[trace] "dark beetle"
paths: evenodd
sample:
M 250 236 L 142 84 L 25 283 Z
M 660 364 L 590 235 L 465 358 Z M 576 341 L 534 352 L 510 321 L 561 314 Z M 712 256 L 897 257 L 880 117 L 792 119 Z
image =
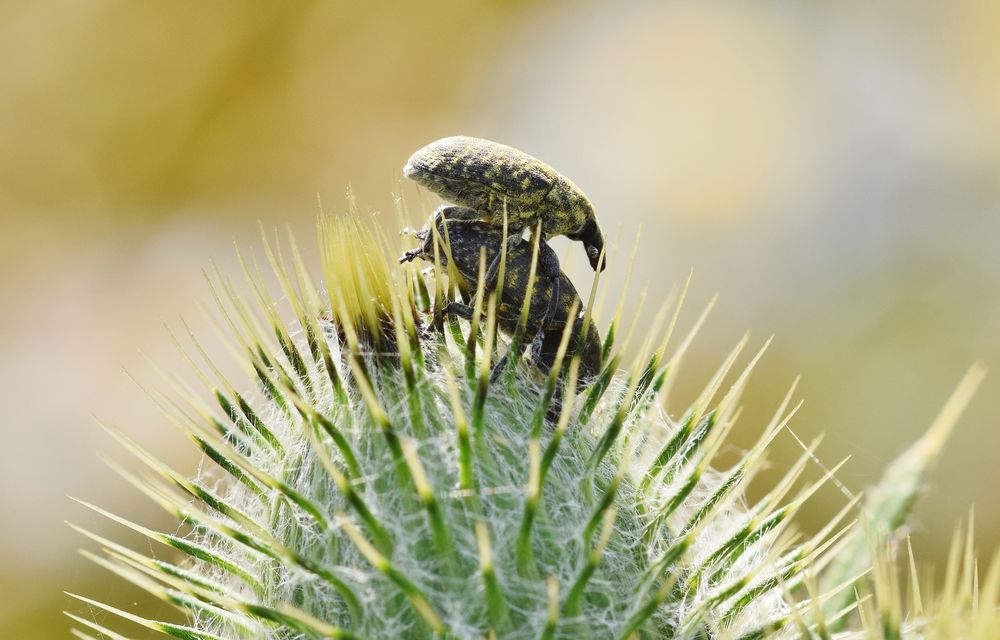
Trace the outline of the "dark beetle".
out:
M 542 370 L 547 372 L 554 363 L 565 326 L 573 322 L 568 354 L 577 353 L 580 357 L 579 381 L 597 376 L 601 367 L 601 340 L 592 322 L 583 336 L 584 306 L 572 282 L 559 269 L 556 254 L 543 240 L 538 245 L 538 263 L 525 326 L 524 343 L 531 343 L 531 361 Z M 468 211 L 460 211 L 458 207 L 446 206 L 438 209 L 432 219 L 442 240 L 448 242 L 448 250 L 439 245 L 438 258 L 443 267 L 449 264 L 448 254 L 462 282 L 458 283 L 466 304 L 452 302 L 442 311 L 471 319 L 474 310 L 469 303 L 476 290 L 479 276 L 480 252 L 484 250 L 487 265 L 498 256 L 503 243 L 503 229 L 485 222 L 466 218 Z M 533 251 L 533 242 L 523 242 L 508 250 L 502 292 L 496 310 L 496 322 L 500 330 L 509 335 L 514 333 L 519 321 L 523 302 L 526 298 Z M 434 233 L 426 227 L 417 234 L 422 241 L 421 247 L 405 253 L 401 261 L 410 261 L 417 257 L 434 262 Z M 484 285 L 487 295 L 495 290 L 497 283 L 486 280 Z M 545 265 L 555 269 L 557 276 L 546 275 Z M 575 302 L 577 311 L 571 319 L 569 313 Z M 506 357 L 493 372 L 501 370 Z
M 576 185 L 543 162 L 512 147 L 480 138 L 457 136 L 437 140 L 414 153 L 403 168 L 404 175 L 462 208 L 454 213 L 485 221 L 495 227 L 502 227 L 505 210 L 512 244 L 517 244 L 524 229 L 535 230 L 537 222 L 541 222 L 541 241 L 562 235 L 583 243 L 591 265 L 595 270 L 604 268 L 604 239 L 591 202 Z

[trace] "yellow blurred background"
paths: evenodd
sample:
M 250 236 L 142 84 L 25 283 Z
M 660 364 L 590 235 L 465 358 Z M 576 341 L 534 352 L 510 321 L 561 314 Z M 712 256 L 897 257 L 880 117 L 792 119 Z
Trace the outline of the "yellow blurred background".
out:
M 122 531 L 68 500 L 70 493 L 153 525 L 170 523 L 103 465 L 99 454 L 127 458 L 96 425 L 92 415 L 124 429 L 186 470 L 198 459 L 121 369 L 147 382 L 157 379 L 143 354 L 183 374 L 162 324 L 184 315 L 210 344 L 214 337 L 195 303 L 209 299 L 201 277 L 211 257 L 236 276 L 231 241 L 254 245 L 259 219 L 268 227 L 289 225 L 308 241 L 320 198 L 326 210 L 339 211 L 349 182 L 363 209 L 391 213 L 401 166 L 411 152 L 441 135 L 468 134 L 504 141 L 546 160 L 588 192 L 609 235 L 620 238 L 605 280 L 611 292 L 621 286 L 633 239 L 642 229 L 630 306 L 648 281 L 640 326 L 648 326 L 661 299 L 694 268 L 687 325 L 715 291 L 722 298 L 686 365 L 671 408 L 676 412 L 748 327 L 755 346 L 772 333 L 777 337 L 750 386 L 736 443 L 749 445 L 797 373 L 806 404 L 791 425 L 804 440 L 827 433 L 820 455 L 829 464 L 853 454 L 839 478 L 856 492 L 877 479 L 882 468 L 926 428 L 965 369 L 977 359 L 993 368 L 935 469 L 913 519 L 914 548 L 924 560 L 941 559 L 954 522 L 975 503 L 977 536 L 987 557 L 1000 541 L 996 470 L 1000 447 L 1000 4 L 985 1 L 637 2 L 233 2 L 54 0 L 0 4 L 0 355 L 3 439 L 0 462 L 6 485 L 0 496 L 0 637 L 68 637 L 61 609 L 91 615 L 86 606 L 61 596 L 62 589 L 102 596 L 129 608 L 140 599 L 76 555 L 85 541 L 63 524 L 64 518 L 116 536 Z M 844 503 L 842 494 L 822 493 L 806 511 L 803 527 L 814 527 Z M 770 459 L 779 470 L 800 453 L 791 437 L 782 436 Z M 582 265 L 572 273 L 585 289 L 590 275 Z M 419 206 L 418 191 L 404 184 L 403 195 Z

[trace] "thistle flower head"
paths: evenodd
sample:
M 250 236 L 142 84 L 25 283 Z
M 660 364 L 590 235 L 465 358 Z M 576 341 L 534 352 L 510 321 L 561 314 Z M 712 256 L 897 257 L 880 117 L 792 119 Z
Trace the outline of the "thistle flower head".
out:
M 178 638 L 662 638 L 757 637 L 794 626 L 826 595 L 796 596 L 831 559 L 853 504 L 813 538 L 800 538 L 790 526 L 796 512 L 822 482 L 798 486 L 811 455 L 808 451 L 762 499 L 748 505 L 742 490 L 760 467 L 767 447 L 793 414 L 790 391 L 755 445 L 730 468 L 716 471 L 712 464 L 738 417 L 737 402 L 761 349 L 740 372 L 735 368 L 747 338 L 738 344 L 678 421 L 667 417 L 661 398 L 705 316 L 670 350 L 684 292 L 661 310 L 658 328 L 628 360 L 617 337 L 623 307 L 604 327 L 603 369 L 579 391 L 580 359 L 569 346 L 570 326 L 563 330 L 553 366 L 544 371 L 513 355 L 500 377 L 491 379 L 492 368 L 523 336 L 498 330 L 496 296 L 485 296 L 481 278 L 471 320 L 434 316 L 455 294 L 456 277 L 438 263 L 426 279 L 414 266 L 396 267 L 392 242 L 358 213 L 322 219 L 318 228 L 323 280 L 315 282 L 293 238 L 283 245 L 265 239 L 265 252 L 282 290 L 276 295 L 246 268 L 250 303 L 222 278 L 214 285 L 220 322 L 255 385 L 233 384 L 205 355 L 196 338 L 182 350 L 206 388 L 200 395 L 166 377 L 170 390 L 150 392 L 165 414 L 211 461 L 196 477 L 185 477 L 123 434 L 116 437 L 148 467 L 141 477 L 119 468 L 125 478 L 184 525 L 179 532 L 158 532 L 88 504 L 115 522 L 175 551 L 163 554 L 130 549 L 96 533 L 86 533 L 106 551 L 94 561 L 186 612 L 185 624 L 159 621 L 80 597 L 84 603 Z M 82 627 L 114 639 L 124 637 L 96 622 L 71 614 Z M 589 322 L 600 323 L 591 296 L 582 312 Z

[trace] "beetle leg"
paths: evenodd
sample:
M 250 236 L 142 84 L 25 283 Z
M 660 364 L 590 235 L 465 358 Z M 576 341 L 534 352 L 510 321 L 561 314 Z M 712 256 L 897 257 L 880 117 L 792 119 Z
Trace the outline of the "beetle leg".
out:
M 498 276 L 502 253 L 498 252 L 488 265 L 486 273 L 484 277 L 484 292 L 490 292 L 495 290 Z M 520 228 L 509 231 L 506 243 L 501 244 L 501 251 L 509 251 L 518 246 L 522 240 L 523 229 Z M 474 293 L 468 302 L 470 306 L 476 305 L 476 297 Z
M 417 248 L 409 250 L 405 252 L 400 256 L 399 261 L 400 264 L 413 261 L 416 258 L 423 254 L 424 251 L 422 247 L 417 247 Z
M 558 286 L 559 278 L 562 274 L 559 261 L 555 251 L 544 241 L 540 241 L 538 258 L 539 262 L 540 273 L 545 276 L 552 278 L 555 284 L 554 287 L 553 300 L 558 300 Z
M 539 272 L 541 275 L 553 278 L 558 278 L 561 274 L 561 270 L 559 261 L 555 251 L 546 243 L 544 235 L 540 235 L 536 241 L 536 235 L 540 233 L 540 226 L 530 228 L 530 237 L 528 241 L 532 243 L 538 241 L 538 256 Z
M 543 326 L 536 334 L 529 347 L 529 358 L 532 364 L 544 373 L 547 373 L 553 363 L 541 361 L 541 347 L 544 339 L 545 331 Z
M 485 289 L 490 292 L 496 285 L 502 253 L 498 252 L 489 265 L 485 277 Z M 501 247 L 501 251 L 508 252 L 517 247 L 522 240 L 523 229 L 518 228 L 516 229 L 510 229 L 505 243 Z
M 491 383 L 495 382 L 500 376 L 506 368 L 508 361 L 511 357 L 518 358 L 520 357 L 524 350 L 523 340 L 518 353 L 512 353 L 512 349 L 509 349 L 494 366 L 491 372 L 490 379 Z
M 506 367 L 510 354 L 509 352 L 504 354 L 494 366 L 491 372 L 489 380 L 490 384 L 492 384 L 496 382 Z
M 551 291 L 545 314 L 533 339 L 530 346 L 530 358 L 533 364 L 542 371 L 546 372 L 552 367 L 553 362 L 543 362 L 541 358 L 541 349 L 543 341 L 545 337 L 546 329 L 550 327 L 558 309 L 558 304 L 560 296 L 560 282 L 559 278 L 553 278 L 552 283 Z
M 436 220 L 439 216 L 443 216 L 447 220 L 457 220 L 461 221 L 478 220 L 485 217 L 483 213 L 474 209 L 466 207 L 453 205 L 440 205 L 432 214 L 432 219 Z
M 471 320 L 474 313 L 474 309 L 472 306 L 458 302 L 451 302 L 446 305 L 438 312 L 435 313 L 440 317 L 451 315 L 455 315 L 467 320 Z
M 528 350 L 531 363 L 544 373 L 548 372 L 553 363 L 542 359 L 541 352 L 547 329 L 550 325 L 558 308 L 560 287 L 558 278 L 553 281 L 548 305 L 544 316 L 538 325 L 538 329 L 532 337 Z M 504 369 L 508 359 L 512 355 L 509 350 L 495 366 L 491 374 L 491 382 L 495 381 Z M 512 357 L 519 357 L 521 353 L 515 353 Z

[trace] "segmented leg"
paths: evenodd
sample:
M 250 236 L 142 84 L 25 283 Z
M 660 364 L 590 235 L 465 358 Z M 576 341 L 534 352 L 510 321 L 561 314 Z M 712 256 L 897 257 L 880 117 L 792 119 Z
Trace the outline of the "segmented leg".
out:
M 545 336 L 546 330 L 555 316 L 558 306 L 560 287 L 559 278 L 553 280 L 551 293 L 546 311 L 528 347 L 531 363 L 543 372 L 548 372 L 553 363 L 541 361 L 541 349 Z M 524 351 L 523 340 L 519 352 L 512 354 L 510 349 L 496 364 L 491 372 L 490 381 L 494 382 L 504 370 L 510 357 L 519 358 Z
M 478 220 L 486 217 L 490 214 L 472 208 L 454 205 L 449 205 L 445 204 L 438 207 L 431 215 L 431 219 L 436 220 L 440 214 L 447 220 Z
M 439 316 L 455 315 L 471 322 L 474 312 L 474 307 L 460 302 L 450 302 L 435 314 Z
M 499 251 L 488 266 L 485 276 L 485 291 L 491 291 L 495 288 L 501 260 L 503 253 Z M 505 245 L 501 247 L 501 251 L 509 252 L 517 247 L 522 241 L 523 229 L 509 229 Z
M 501 258 L 503 254 L 502 251 L 510 251 L 518 246 L 522 240 L 523 229 L 510 230 L 505 244 L 501 246 L 501 252 L 497 253 L 488 265 L 484 278 L 484 293 L 492 292 L 496 287 Z M 470 297 L 468 303 L 473 307 L 476 303 L 476 293 L 474 292 Z
M 422 246 L 407 251 L 402 254 L 399 259 L 399 263 L 401 264 L 412 261 L 423 253 L 423 248 Z
M 538 331 L 532 340 L 529 351 L 531 360 L 534 365 L 544 372 L 547 372 L 555 362 L 545 362 L 541 361 L 541 347 L 545 336 L 546 328 L 550 326 L 558 308 L 558 304 L 560 293 L 560 279 L 557 277 L 552 279 L 552 288 L 551 293 L 543 320 Z
M 467 304 L 455 302 L 451 302 L 443 307 L 440 311 L 435 314 L 436 317 L 443 317 L 449 315 L 456 315 L 470 321 L 474 314 L 474 307 Z M 494 366 L 491 372 L 490 381 L 492 383 L 496 381 L 506 366 L 510 354 L 509 350 Z
M 543 275 L 552 278 L 555 283 L 555 289 L 558 290 L 558 282 L 559 278 L 562 274 L 558 258 L 554 250 L 543 241 L 539 246 L 539 272 Z M 558 299 L 557 298 L 557 293 L 553 292 L 556 296 L 554 299 Z

